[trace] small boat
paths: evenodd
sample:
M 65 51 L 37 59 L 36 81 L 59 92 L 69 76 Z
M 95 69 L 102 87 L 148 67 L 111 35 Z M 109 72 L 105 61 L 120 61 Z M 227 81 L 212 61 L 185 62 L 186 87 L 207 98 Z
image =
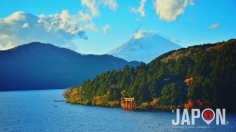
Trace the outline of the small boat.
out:
M 65 102 L 65 100 L 54 100 L 54 102 Z

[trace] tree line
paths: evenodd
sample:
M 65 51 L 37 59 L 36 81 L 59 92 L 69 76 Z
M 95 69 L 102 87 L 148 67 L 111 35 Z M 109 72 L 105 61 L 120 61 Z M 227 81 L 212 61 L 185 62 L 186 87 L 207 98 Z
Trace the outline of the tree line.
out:
M 174 107 L 185 107 L 189 108 L 196 107 L 210 107 L 225 108 L 235 111 L 235 107 L 236 101 L 234 97 L 236 96 L 236 39 L 232 39 L 225 42 L 221 42 L 214 44 L 197 45 L 168 52 L 158 57 L 148 64 L 142 63 L 136 67 L 130 67 L 127 65 L 121 70 L 114 70 L 106 72 L 96 76 L 95 80 L 87 80 L 81 85 L 76 86 L 66 90 L 64 95 L 68 102 L 73 103 L 104 106 L 123 106 L 124 101 L 123 98 L 128 97 L 134 97 L 135 99 L 136 106 L 142 109 L 168 109 Z

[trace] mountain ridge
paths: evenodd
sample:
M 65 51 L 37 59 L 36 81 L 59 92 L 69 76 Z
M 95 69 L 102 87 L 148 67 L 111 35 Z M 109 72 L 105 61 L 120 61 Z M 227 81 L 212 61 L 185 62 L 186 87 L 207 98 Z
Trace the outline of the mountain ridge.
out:
M 172 50 L 180 48 L 182 47 L 178 45 L 156 34 L 152 32 L 143 32 L 142 36 L 137 38 L 136 36 L 135 36 L 131 38 L 126 42 L 118 47 L 107 53 L 109 54 L 117 57 L 122 58 L 129 61 L 135 60 L 137 61 L 141 61 L 147 63 L 154 59 L 160 55 L 171 50 Z
M 43 89 L 47 89 L 64 88 L 72 86 L 82 82 L 88 79 L 93 79 L 96 75 L 106 71 L 123 68 L 126 65 L 135 66 L 141 63 L 137 62 L 128 62 L 125 60 L 109 55 L 85 55 L 81 54 L 69 49 L 63 48 L 58 47 L 50 44 L 46 44 L 38 42 L 33 42 L 28 44 L 22 45 L 8 50 L 0 51 L 0 74 L 2 75 L 0 78 L 0 90 L 14 90 Z

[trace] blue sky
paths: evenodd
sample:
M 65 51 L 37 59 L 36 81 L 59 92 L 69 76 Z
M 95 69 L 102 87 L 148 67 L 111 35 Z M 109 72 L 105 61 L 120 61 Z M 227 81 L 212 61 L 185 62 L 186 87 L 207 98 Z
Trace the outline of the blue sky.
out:
M 87 54 L 104 54 L 119 46 L 131 38 L 139 31 L 153 31 L 168 39 L 184 47 L 198 44 L 211 43 L 225 41 L 232 38 L 236 38 L 236 0 L 227 0 L 223 1 L 219 0 L 59 0 L 10 0 L 0 0 L 0 50 L 4 50 L 26 43 L 37 41 L 54 44 L 58 46 L 70 48 L 80 53 Z

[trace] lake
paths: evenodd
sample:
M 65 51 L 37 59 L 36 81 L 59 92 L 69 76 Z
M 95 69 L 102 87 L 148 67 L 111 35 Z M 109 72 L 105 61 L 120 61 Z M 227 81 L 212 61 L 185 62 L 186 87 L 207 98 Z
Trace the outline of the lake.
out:
M 209 126 L 200 118 L 196 120 L 196 124 L 188 126 L 187 125 L 181 126 L 182 125 L 174 126 L 171 124 L 172 119 L 176 119 L 176 114 L 171 112 L 163 112 L 125 111 L 120 108 L 110 108 L 91 106 L 78 105 L 74 105 L 63 102 L 54 102 L 54 98 L 59 100 L 64 99 L 62 95 L 63 90 L 36 90 L 34 91 L 14 91 L 0 92 L 0 132 L 13 132 L 42 131 L 67 132 L 76 131 L 80 132 L 87 131 L 106 131 L 110 132 L 117 131 L 125 131 L 134 132 L 138 131 L 142 132 L 177 131 L 236 131 L 236 115 L 227 113 L 226 116 L 227 125 L 215 125 L 215 119 Z

